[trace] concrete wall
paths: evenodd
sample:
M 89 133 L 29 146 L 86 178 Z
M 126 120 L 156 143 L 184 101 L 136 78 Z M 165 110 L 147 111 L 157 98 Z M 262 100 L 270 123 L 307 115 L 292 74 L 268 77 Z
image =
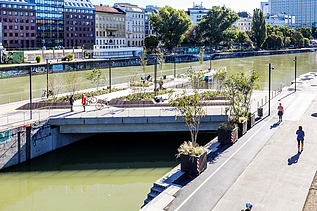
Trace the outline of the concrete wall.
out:
M 4 131 L 0 131 L 0 169 L 6 168 L 10 166 L 18 164 L 25 161 L 62 147 L 88 137 L 91 135 L 89 134 L 60 134 L 59 128 L 55 127 L 51 127 L 47 122 L 41 122 L 43 123 L 22 126 Z

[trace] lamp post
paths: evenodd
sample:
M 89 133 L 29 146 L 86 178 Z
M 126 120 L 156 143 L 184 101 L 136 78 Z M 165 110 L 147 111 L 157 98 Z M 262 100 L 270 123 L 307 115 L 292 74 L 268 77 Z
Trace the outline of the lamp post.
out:
M 109 93 L 111 93 L 111 69 L 112 63 L 111 58 L 109 58 Z
M 30 79 L 30 119 L 32 119 L 32 79 L 31 81 L 32 77 L 32 72 L 31 67 L 29 71 Z
M 270 116 L 270 107 L 271 93 L 271 70 L 275 68 L 271 66 L 271 63 L 269 63 L 269 92 L 268 107 L 268 116 Z
M 210 45 L 210 71 L 211 69 L 211 64 L 212 62 L 211 61 L 212 57 L 211 53 L 212 55 L 211 47 Z
M 176 55 L 174 55 L 174 78 L 176 78 Z
M 293 60 L 295 63 L 295 93 L 296 91 L 296 84 L 297 70 L 297 58 L 296 55 L 294 60 Z
M 49 72 L 48 65 L 48 59 L 46 59 L 46 74 L 47 78 L 46 76 L 47 82 L 46 86 L 47 84 L 46 91 L 47 99 L 49 96 L 48 83 L 48 76 Z
M 155 97 L 157 93 L 156 81 L 157 73 L 157 56 L 155 56 L 155 61 L 154 76 L 154 87 Z

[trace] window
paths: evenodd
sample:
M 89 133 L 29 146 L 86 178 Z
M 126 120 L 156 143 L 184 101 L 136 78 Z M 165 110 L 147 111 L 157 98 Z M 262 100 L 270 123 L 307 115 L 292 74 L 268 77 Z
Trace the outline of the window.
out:
M 30 13 L 30 16 L 34 16 L 34 13 Z
M 7 26 L 3 26 L 3 29 L 7 29 Z
M 24 21 L 24 19 L 20 19 L 20 23 L 23 23 Z
M 31 26 L 31 30 L 35 30 L 35 27 L 33 26 Z
M 18 37 L 18 33 L 15 33 L 15 37 Z
M 3 11 L 3 15 L 6 15 L 8 13 L 5 11 Z
M 26 21 L 24 22 L 29 23 L 29 20 L 27 19 L 24 20 Z
M 28 16 L 29 15 L 28 12 L 25 12 L 25 15 Z
M 20 26 L 20 30 L 23 30 L 24 27 L 22 26 Z
M 17 16 L 18 14 L 18 12 L 14 12 L 14 15 Z
M 12 11 L 9 11 L 9 15 L 12 15 Z
M 20 33 L 20 37 L 24 37 L 24 33 Z
M 9 18 L 9 22 L 13 22 L 13 19 L 11 18 Z
M 18 19 L 15 19 L 15 23 L 18 23 Z
M 34 23 L 34 19 L 31 19 L 31 23 Z
M 10 27 L 9 25 L 9 29 L 12 30 L 13 28 L 12 24 Z
M 7 35 L 7 33 L 4 33 L 4 37 L 8 36 Z
M 26 33 L 26 37 L 29 37 L 29 33 Z
M 29 30 L 29 26 L 26 26 L 26 30 Z

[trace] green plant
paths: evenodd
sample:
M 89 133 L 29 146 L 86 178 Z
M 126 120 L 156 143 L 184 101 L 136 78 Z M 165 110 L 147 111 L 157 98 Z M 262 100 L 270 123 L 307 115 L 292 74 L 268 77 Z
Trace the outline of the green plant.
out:
M 232 122 L 227 121 L 225 122 L 220 123 L 219 128 L 228 130 L 232 130 L 236 128 L 238 126 L 236 124 Z
M 203 105 L 201 101 L 200 100 L 199 95 L 193 94 L 195 95 L 188 95 L 184 92 L 180 95 L 176 95 L 172 98 L 171 96 L 169 100 L 169 105 L 178 109 L 180 114 L 180 115 L 184 120 L 190 131 L 191 135 L 191 141 L 192 141 L 195 146 L 196 144 L 197 136 L 199 131 L 199 127 L 201 118 L 205 116 L 205 110 L 203 109 Z M 178 114 L 177 116 L 176 114 L 176 120 L 179 115 L 179 114 Z
M 74 54 L 68 54 L 67 57 L 69 60 L 74 60 Z
M 204 77 L 204 73 L 203 71 L 199 71 L 193 70 L 194 71 L 190 71 L 188 76 L 189 78 L 189 82 L 194 90 L 195 91 L 200 88 L 203 82 Z
M 177 152 L 176 156 L 178 159 L 181 155 L 182 154 L 197 156 L 202 154 L 208 151 L 207 150 L 205 147 L 199 146 L 197 144 L 190 141 L 185 141 L 184 143 L 180 145 L 181 146 L 177 149 L 178 153 Z
M 41 56 L 36 56 L 36 59 L 37 63 L 40 63 L 42 60 Z
M 86 79 L 92 82 L 97 89 L 97 92 L 100 86 L 106 79 L 104 75 L 102 74 L 102 70 L 100 69 L 95 69 L 91 70 L 88 74 L 87 72 Z
M 143 93 L 138 93 L 132 94 L 125 96 L 117 98 L 121 100 L 131 101 L 148 100 L 152 100 L 155 96 L 155 92 L 141 92 Z M 174 92 L 173 90 L 162 90 L 164 91 L 159 91 L 158 90 L 157 95 L 170 94 Z

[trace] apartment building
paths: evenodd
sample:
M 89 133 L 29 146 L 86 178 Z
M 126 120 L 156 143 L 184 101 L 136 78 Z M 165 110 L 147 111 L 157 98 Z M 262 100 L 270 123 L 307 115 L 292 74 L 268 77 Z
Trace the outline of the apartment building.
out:
M 92 46 L 93 46 L 95 41 L 95 8 L 92 3 L 88 0 L 64 0 L 64 10 L 63 14 L 64 24 L 63 28 L 64 30 L 64 46 L 67 47 Z
M 193 24 L 194 25 L 195 25 L 199 24 L 202 18 L 209 10 L 209 9 L 204 8 L 202 4 L 202 3 L 199 5 L 195 5 L 197 4 L 193 3 L 193 7 L 192 8 L 188 8 L 188 9 L 187 13 L 191 20 L 192 20 Z
M 250 13 L 246 12 L 239 12 L 237 13 L 239 17 L 239 19 L 233 24 L 238 27 L 239 31 L 251 31 L 251 29 L 252 17 Z
M 144 44 L 145 32 L 144 14 L 143 10 L 136 5 L 131 4 L 127 3 L 117 3 L 113 5 L 115 6 L 114 7 L 120 9 L 126 13 L 125 22 L 126 31 L 125 29 L 126 36 L 127 46 L 143 46 Z
M 151 5 L 148 6 L 147 5 L 145 9 L 143 9 L 145 20 L 144 19 L 145 27 L 145 37 L 151 35 L 155 35 L 153 27 L 151 24 L 150 19 L 151 14 L 153 13 L 157 14 L 158 12 L 158 11 L 157 7 L 154 7 Z
M 317 0 L 269 0 L 269 8 L 270 14 L 275 14 L 284 13 L 291 16 L 295 16 L 296 20 L 296 28 L 301 27 L 312 27 L 317 26 Z
M 34 48 L 36 45 L 36 12 L 35 8 L 36 8 L 34 3 L 30 3 L 26 0 L 22 0 L 20 1 L 0 1 L 0 21 L 2 24 L 2 43 L 3 47 L 8 48 Z
M 96 37 L 95 44 L 98 45 L 110 45 L 108 44 L 116 45 L 125 46 L 126 44 L 125 18 L 126 14 L 125 12 L 118 8 L 111 7 L 107 6 L 103 6 L 102 3 L 100 6 L 96 5 L 95 4 L 96 14 L 95 18 L 96 28 Z

